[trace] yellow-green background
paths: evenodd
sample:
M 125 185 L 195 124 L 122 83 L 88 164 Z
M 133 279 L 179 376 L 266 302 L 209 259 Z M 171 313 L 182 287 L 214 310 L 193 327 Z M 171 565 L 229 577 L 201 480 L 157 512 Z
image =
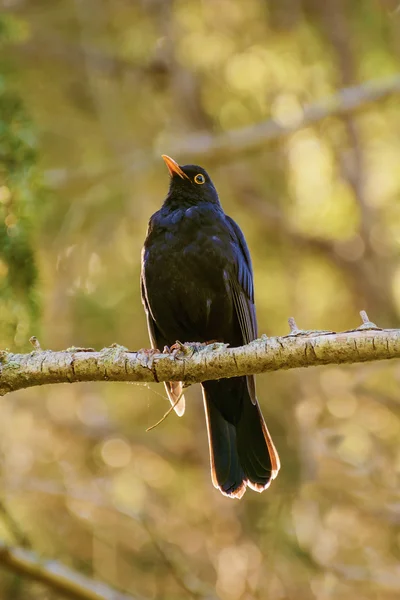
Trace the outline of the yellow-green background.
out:
M 134 349 L 149 346 L 139 291 L 140 252 L 149 216 L 159 208 L 168 187 L 168 174 L 159 154 L 171 154 L 182 164 L 199 160 L 213 178 L 225 210 L 241 224 L 253 256 L 259 332 L 281 336 L 288 331 L 287 318 L 293 315 L 300 327 L 341 330 L 359 326 L 361 308 L 380 326 L 398 327 L 400 308 L 400 95 L 395 95 L 348 116 L 325 119 L 280 140 L 241 154 L 228 147 L 217 155 L 199 153 L 199 133 L 213 136 L 270 119 L 288 127 L 301 117 L 304 106 L 326 99 L 343 87 L 393 75 L 400 70 L 400 6 L 396 0 L 184 0 L 1 0 L 0 9 L 0 347 L 29 352 L 28 336 L 36 334 L 45 348 L 60 349 L 73 345 L 99 348 L 116 342 Z M 182 420 L 173 415 L 151 433 L 144 433 L 169 406 L 162 386 L 111 384 L 62 385 L 26 390 L 0 400 L 0 498 L 39 554 L 57 560 L 139 598 L 177 600 L 193 597 L 225 600 L 396 599 L 400 592 L 400 453 L 400 364 L 389 362 L 343 368 L 331 367 L 263 375 L 257 379 L 260 403 L 282 459 L 282 473 L 262 496 L 249 491 L 240 502 L 226 499 L 211 486 L 203 409 L 198 387 L 188 392 L 187 413 Z M 54 599 L 62 596 L 5 570 L 0 564 L 0 593 L 4 599 Z M 0 538 L 13 545 L 19 544 L 0 514 Z

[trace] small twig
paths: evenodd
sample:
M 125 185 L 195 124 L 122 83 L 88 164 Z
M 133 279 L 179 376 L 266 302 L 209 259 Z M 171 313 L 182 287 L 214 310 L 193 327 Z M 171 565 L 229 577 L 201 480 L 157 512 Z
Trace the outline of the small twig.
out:
M 361 310 L 363 311 L 360 311 L 360 315 L 362 320 L 364 324 L 369 324 L 370 322 L 370 320 L 365 310 Z
M 25 548 L 31 548 L 32 546 L 30 540 L 17 521 L 9 511 L 5 505 L 4 501 L 0 499 L 0 513 L 3 517 L 3 521 L 13 536 L 17 544 Z
M 164 421 L 175 408 L 180 400 L 184 392 L 184 390 L 182 390 L 182 391 L 178 398 L 175 402 L 176 403 L 172 404 L 168 410 L 160 420 L 145 430 L 148 432 L 154 429 Z
M 35 481 L 31 479 L 24 482 L 23 491 L 32 491 L 58 498 L 62 498 L 64 502 L 70 499 L 76 500 L 118 516 L 139 523 L 148 536 L 156 551 L 161 555 L 166 567 L 170 570 L 171 574 L 180 586 L 185 589 L 188 597 L 191 596 L 201 598 L 207 598 L 207 600 L 216 600 L 210 589 L 195 576 L 193 572 L 190 573 L 190 583 L 184 581 L 185 575 L 182 571 L 179 561 L 172 560 L 161 547 L 156 534 L 150 521 L 144 514 L 108 502 L 103 499 L 99 499 L 98 495 L 93 495 L 87 490 L 70 489 L 67 494 L 64 488 L 53 482 Z M 7 492 L 12 494 L 21 492 L 20 485 L 15 483 L 7 486 Z M 119 600 L 119 595 L 114 599 Z
M 241 347 L 227 347 L 223 344 L 209 345 L 193 353 L 193 343 L 184 344 L 184 351 L 179 357 L 169 354 L 154 354 L 151 366 L 142 354 L 111 348 L 106 348 L 98 352 L 43 351 L 26 354 L 15 354 L 0 350 L 0 395 L 32 386 L 54 383 L 71 383 L 89 381 L 116 381 L 159 382 L 180 381 L 190 385 L 198 382 L 263 373 L 269 371 L 332 364 L 356 363 L 394 358 L 400 358 L 400 329 L 381 329 L 369 321 L 354 329 L 337 333 L 330 331 L 298 330 L 281 337 L 261 338 Z M 312 342 L 313 353 L 306 351 Z M 297 326 L 292 320 L 289 325 L 292 329 Z M 363 320 L 368 319 L 368 315 L 362 315 Z
M 56 561 L 43 560 L 32 551 L 21 548 L 15 548 L 9 547 L 0 541 L 0 565 L 22 576 L 42 583 L 54 591 L 59 593 L 64 597 L 71 598 L 75 600 L 134 600 L 132 596 L 118 592 L 101 582 L 92 580 L 78 573 Z
M 297 333 L 299 330 L 296 323 L 295 319 L 292 317 L 291 316 L 288 320 L 288 323 L 290 328 L 290 332 L 293 333 Z
M 39 340 L 35 337 L 37 336 L 32 336 L 29 340 L 29 341 L 36 351 L 42 351 L 42 349 Z
M 383 330 L 380 328 L 374 323 L 370 321 L 368 316 L 365 310 L 360 311 L 360 313 L 363 323 L 358 329 L 361 330 L 365 330 L 369 329 L 376 330 Z

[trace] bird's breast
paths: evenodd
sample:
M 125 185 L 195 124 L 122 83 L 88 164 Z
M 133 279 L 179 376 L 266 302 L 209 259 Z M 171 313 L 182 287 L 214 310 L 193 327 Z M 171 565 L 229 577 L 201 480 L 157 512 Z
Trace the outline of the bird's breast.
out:
M 229 233 L 220 215 L 193 206 L 185 209 L 178 209 L 170 213 L 165 217 L 160 216 L 155 222 L 154 226 L 145 243 L 145 253 L 149 259 L 161 263 L 169 264 L 173 261 L 184 269 L 220 269 L 233 260 L 233 256 Z
M 166 221 L 153 228 L 146 241 L 143 258 L 143 269 L 147 287 L 153 291 L 149 299 L 153 312 L 159 314 L 161 319 L 162 308 L 168 306 L 169 315 L 173 314 L 175 324 L 183 320 L 194 339 L 201 340 L 203 334 L 206 339 L 218 339 L 220 324 L 231 318 L 232 308 L 232 299 L 229 290 L 229 273 L 233 267 L 233 256 L 229 232 L 218 218 L 203 215 L 192 207 L 172 216 Z M 164 323 L 165 329 L 169 325 Z

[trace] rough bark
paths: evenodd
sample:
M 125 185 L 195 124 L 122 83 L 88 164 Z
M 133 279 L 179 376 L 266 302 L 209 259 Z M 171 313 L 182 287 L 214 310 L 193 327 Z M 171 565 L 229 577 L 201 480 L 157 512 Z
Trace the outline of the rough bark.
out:
M 243 347 L 231 348 L 222 343 L 200 344 L 176 344 L 172 352 L 141 350 L 133 353 L 121 346 L 115 345 L 97 352 L 92 349 L 72 348 L 62 351 L 42 350 L 34 339 L 35 350 L 28 354 L 15 354 L 4 351 L 0 352 L 0 396 L 24 388 L 53 383 L 67 383 L 97 381 L 143 382 L 184 381 L 187 385 L 202 381 L 287 369 L 332 364 L 356 363 L 394 358 L 400 358 L 400 329 L 381 329 L 369 321 L 367 315 L 362 312 L 363 324 L 357 329 L 338 333 L 330 331 L 299 331 L 294 321 L 290 318 L 291 334 L 281 337 L 268 337 L 264 335 L 259 339 Z

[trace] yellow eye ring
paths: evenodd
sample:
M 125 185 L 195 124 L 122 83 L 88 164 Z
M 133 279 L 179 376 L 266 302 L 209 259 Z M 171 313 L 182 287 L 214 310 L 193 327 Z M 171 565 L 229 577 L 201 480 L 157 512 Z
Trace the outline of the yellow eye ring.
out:
M 201 174 L 197 174 L 194 178 L 195 183 L 200 185 L 205 183 L 205 177 L 200 173 Z

